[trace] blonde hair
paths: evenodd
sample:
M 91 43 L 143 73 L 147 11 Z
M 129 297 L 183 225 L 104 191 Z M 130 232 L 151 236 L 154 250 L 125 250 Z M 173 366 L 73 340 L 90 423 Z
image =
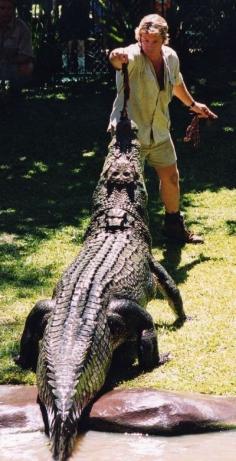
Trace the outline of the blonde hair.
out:
M 157 14 L 151 14 L 142 18 L 142 19 L 138 27 L 136 27 L 135 32 L 135 36 L 136 40 L 140 42 L 141 34 L 144 33 L 156 34 L 160 35 L 163 39 L 163 44 L 168 44 L 169 42 L 168 25 L 165 19 L 161 16 Z

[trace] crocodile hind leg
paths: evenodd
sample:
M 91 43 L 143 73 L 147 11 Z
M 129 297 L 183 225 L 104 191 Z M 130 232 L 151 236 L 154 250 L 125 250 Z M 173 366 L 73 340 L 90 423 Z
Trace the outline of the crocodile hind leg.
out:
M 42 300 L 37 302 L 27 317 L 26 320 L 20 343 L 20 352 L 19 356 L 15 358 L 15 363 L 20 366 L 24 369 L 31 369 L 36 372 L 39 349 L 39 343 L 40 339 L 42 339 L 47 322 L 51 312 L 54 306 L 54 300 Z
M 116 347 L 127 341 L 127 339 L 131 339 L 135 338 L 137 342 L 137 353 L 140 367 L 144 370 L 149 370 L 160 364 L 160 359 L 158 349 L 157 336 L 154 324 L 150 314 L 136 303 L 127 299 L 114 299 L 109 303 L 108 314 L 108 321 L 113 338 L 114 343 Z
M 135 340 L 128 340 L 117 347 L 113 353 L 112 362 L 112 366 L 115 370 L 120 369 L 122 369 L 121 370 L 130 368 L 134 363 L 137 357 L 137 340 L 133 339 Z
M 151 271 L 154 275 L 158 290 L 161 292 L 163 296 L 167 299 L 169 304 L 177 319 L 175 323 L 181 325 L 188 319 L 184 311 L 182 298 L 180 292 L 171 276 L 168 273 L 161 264 L 156 261 L 152 258 L 150 262 L 150 267 Z

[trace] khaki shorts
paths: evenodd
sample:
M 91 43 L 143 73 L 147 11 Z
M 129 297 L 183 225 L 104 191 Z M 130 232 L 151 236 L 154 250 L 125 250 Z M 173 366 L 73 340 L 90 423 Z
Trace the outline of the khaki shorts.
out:
M 171 138 L 163 142 L 156 144 L 152 143 L 148 146 L 144 145 L 141 145 L 141 153 L 143 160 L 147 161 L 149 165 L 155 168 L 169 166 L 176 163 L 177 159 L 174 145 Z

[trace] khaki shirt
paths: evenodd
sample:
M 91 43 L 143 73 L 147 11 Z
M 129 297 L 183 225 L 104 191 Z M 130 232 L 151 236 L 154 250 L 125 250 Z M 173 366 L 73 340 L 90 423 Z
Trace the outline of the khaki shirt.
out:
M 156 144 L 161 143 L 170 138 L 170 119 L 168 106 L 173 96 L 173 86 L 183 83 L 183 78 L 180 72 L 178 56 L 174 50 L 167 46 L 162 46 L 164 63 L 164 88 L 161 92 L 153 65 L 146 55 L 142 52 L 138 43 L 125 47 L 124 51 L 128 53 L 129 60 L 128 69 L 129 76 L 130 96 L 127 106 L 129 118 L 135 122 L 138 128 L 138 137 L 141 144 L 147 146 L 154 142 Z M 109 129 L 116 126 L 119 121 L 124 102 L 123 83 L 123 75 L 121 71 L 116 71 L 117 96 L 114 102 L 110 120 Z
M 19 55 L 23 55 L 27 57 L 32 58 L 33 56 L 31 34 L 31 32 L 27 25 L 19 18 L 14 18 L 9 24 L 7 28 L 4 31 L 0 29 L 0 64 L 15 64 L 15 58 Z

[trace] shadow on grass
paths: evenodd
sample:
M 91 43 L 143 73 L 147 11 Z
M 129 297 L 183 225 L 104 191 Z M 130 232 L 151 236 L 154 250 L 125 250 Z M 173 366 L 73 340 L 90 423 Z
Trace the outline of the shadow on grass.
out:
M 92 192 L 96 184 L 107 147 L 105 132 L 108 113 L 104 114 L 104 99 L 99 95 L 95 98 L 97 105 L 93 104 L 93 112 L 87 111 L 90 104 L 89 98 L 77 97 L 60 100 L 60 94 L 51 99 L 42 98 L 26 100 L 20 119 L 14 114 L 11 119 L 6 121 L 1 141 L 1 179 L 3 183 L 1 198 L 1 210 L 2 215 L 1 226 L 1 231 L 20 234 L 36 233 L 36 237 L 45 237 L 37 235 L 40 227 L 55 228 L 69 224 L 80 225 L 81 221 L 89 213 Z
M 171 243 L 166 243 L 165 247 L 163 251 L 163 260 L 160 261 L 162 265 L 166 268 L 167 271 L 171 272 L 172 275 L 176 282 L 183 283 L 186 279 L 186 274 L 195 266 L 211 259 L 210 257 L 207 257 L 202 253 L 194 260 L 187 264 L 183 266 L 179 267 L 181 260 L 181 255 L 182 249 L 184 245 L 178 244 L 180 245 L 175 245 Z
M 230 220 L 229 220 L 226 222 L 227 226 L 229 235 L 233 235 L 236 234 L 236 221 Z

